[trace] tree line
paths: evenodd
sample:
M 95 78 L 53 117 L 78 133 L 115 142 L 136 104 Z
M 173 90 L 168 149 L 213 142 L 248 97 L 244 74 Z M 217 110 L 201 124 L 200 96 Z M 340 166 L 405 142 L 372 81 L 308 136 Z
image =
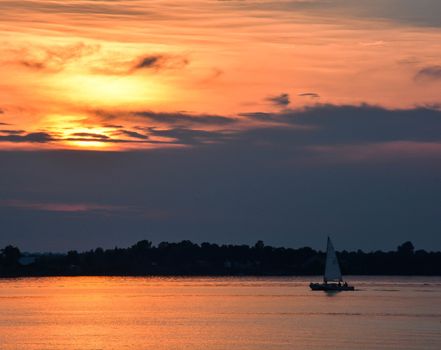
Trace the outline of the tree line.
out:
M 242 245 L 221 245 L 208 243 L 196 244 L 187 240 L 176 243 L 163 242 L 155 246 L 149 240 L 143 240 L 127 248 L 104 249 L 100 248 L 84 252 L 70 251 L 65 254 L 42 254 L 34 256 L 24 256 L 17 247 L 8 246 L 0 251 L 0 277 L 35 276 L 119 275 L 141 276 L 146 275 L 171 276 L 211 275 L 229 275 L 233 276 L 248 275 L 262 276 L 317 275 L 323 274 L 325 261 L 325 253 L 308 247 L 298 249 L 267 246 L 260 240 L 254 246 Z M 350 252 L 346 251 L 337 252 L 343 274 L 350 275 L 441 275 L 441 252 L 429 252 L 422 250 L 415 250 L 412 242 L 405 242 L 394 251 L 387 252 L 379 251 L 365 253 L 360 250 Z

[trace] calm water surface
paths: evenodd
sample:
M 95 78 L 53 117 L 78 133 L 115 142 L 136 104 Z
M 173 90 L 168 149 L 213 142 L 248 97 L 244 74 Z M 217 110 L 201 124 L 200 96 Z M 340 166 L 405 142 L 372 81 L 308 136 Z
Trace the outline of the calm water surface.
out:
M 25 349 L 36 350 L 145 349 L 325 349 L 441 349 L 441 278 L 355 277 L 349 278 L 360 290 L 331 295 L 321 292 L 310 292 L 308 286 L 310 279 L 303 278 L 129 278 L 80 277 L 76 278 L 45 278 L 0 280 L 0 350 Z

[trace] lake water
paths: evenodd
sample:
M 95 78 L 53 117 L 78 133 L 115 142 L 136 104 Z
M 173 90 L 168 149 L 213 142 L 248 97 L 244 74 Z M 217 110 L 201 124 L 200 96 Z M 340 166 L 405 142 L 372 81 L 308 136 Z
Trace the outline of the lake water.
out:
M 150 278 L 67 277 L 66 278 L 0 279 L 0 350 L 40 350 L 156 349 L 239 349 L 243 350 L 280 349 L 441 349 L 441 278 L 363 277 L 348 278 L 360 291 L 332 294 L 309 291 L 308 283 L 315 278 Z

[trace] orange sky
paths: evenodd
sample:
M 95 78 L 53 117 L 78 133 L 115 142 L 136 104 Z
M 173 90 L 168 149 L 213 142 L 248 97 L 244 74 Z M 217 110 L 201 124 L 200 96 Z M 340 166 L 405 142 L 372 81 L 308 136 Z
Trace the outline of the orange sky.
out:
M 395 16 L 378 16 L 366 1 L 329 1 L 337 6 L 318 5 L 318 1 L 203 1 L 199 0 L 80 1 L 0 1 L 0 37 L 2 54 L 0 58 L 0 121 L 4 138 L 1 148 L 60 148 L 116 150 L 171 146 L 178 147 L 180 143 L 165 133 L 172 125 L 199 131 L 219 131 L 227 134 L 248 128 L 258 127 L 263 123 L 244 117 L 245 112 L 277 112 L 316 104 L 355 105 L 364 103 L 396 109 L 439 104 L 441 100 L 441 26 L 412 20 L 411 9 L 397 8 Z M 388 1 L 375 1 L 377 7 Z

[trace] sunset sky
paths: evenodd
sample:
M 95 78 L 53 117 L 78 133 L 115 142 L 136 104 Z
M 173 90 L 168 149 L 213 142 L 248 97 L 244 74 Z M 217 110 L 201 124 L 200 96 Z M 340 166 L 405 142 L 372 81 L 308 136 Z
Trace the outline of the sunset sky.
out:
M 0 224 L 0 246 L 13 243 L 25 250 L 40 251 L 126 246 L 144 238 L 155 241 L 188 239 L 224 243 L 253 243 L 259 239 L 274 245 L 323 247 L 327 234 L 333 235 L 336 246 L 347 249 L 393 249 L 405 240 L 412 240 L 418 249 L 441 249 L 441 6 L 440 0 L 113 0 L 19 0 L 0 0 Z

